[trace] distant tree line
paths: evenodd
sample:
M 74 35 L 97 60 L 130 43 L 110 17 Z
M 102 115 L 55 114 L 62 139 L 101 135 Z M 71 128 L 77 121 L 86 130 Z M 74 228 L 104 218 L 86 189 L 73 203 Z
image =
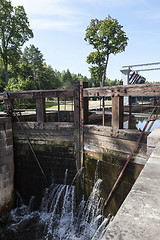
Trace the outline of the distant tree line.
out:
M 86 81 L 89 83 L 89 87 L 97 87 L 100 83 L 94 79 L 85 77 L 81 73 L 77 74 L 71 73 L 69 69 L 65 70 L 61 72 L 57 70 L 53 70 L 51 66 L 46 64 L 44 57 L 40 50 L 33 45 L 29 45 L 31 46 L 25 48 L 16 64 L 8 64 L 8 83 L 5 82 L 5 68 L 2 61 L 4 60 L 0 59 L 0 90 L 1 92 L 5 90 L 8 91 L 34 90 L 43 89 L 43 90 L 48 89 L 55 89 L 59 88 L 66 89 L 73 88 L 73 83 L 76 81 Z M 107 86 L 118 85 L 122 84 L 121 81 L 117 80 L 112 81 L 106 78 L 105 85 Z

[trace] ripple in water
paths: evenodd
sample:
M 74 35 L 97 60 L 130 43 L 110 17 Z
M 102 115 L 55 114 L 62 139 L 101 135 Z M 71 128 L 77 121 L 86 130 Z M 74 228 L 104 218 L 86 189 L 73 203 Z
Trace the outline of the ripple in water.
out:
M 101 212 L 103 202 L 100 196 L 100 185 L 102 180 L 98 179 L 95 183 L 91 194 L 87 201 L 85 201 L 83 196 L 78 208 L 76 205 L 75 186 L 71 186 L 64 184 L 58 184 L 60 185 L 53 184 L 48 188 L 46 189 L 41 205 L 40 210 L 36 211 L 32 211 L 32 207 L 34 198 L 31 199 L 29 206 L 25 206 L 22 202 L 20 207 L 13 210 L 6 216 L 0 220 L 0 239 L 3 240 L 61 240 L 100 240 L 104 234 L 106 230 L 107 226 L 109 222 L 109 218 L 104 218 Z

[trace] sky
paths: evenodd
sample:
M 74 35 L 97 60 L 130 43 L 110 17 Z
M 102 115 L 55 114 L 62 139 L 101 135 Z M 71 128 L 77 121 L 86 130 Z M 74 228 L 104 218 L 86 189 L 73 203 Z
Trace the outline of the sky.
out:
M 26 46 L 33 44 L 41 51 L 47 64 L 52 66 L 52 68 L 61 71 L 69 69 L 71 73 L 80 73 L 84 76 L 90 77 L 89 66 L 86 62 L 86 58 L 93 49 L 84 39 L 86 27 L 90 24 L 90 20 L 96 18 L 103 20 L 109 15 L 113 18 L 116 18 L 123 27 L 123 29 L 129 39 L 125 52 L 110 56 L 107 72 L 107 77 L 112 80 L 121 79 L 121 74 L 120 69 L 125 65 L 130 65 L 150 63 L 160 62 L 160 0 L 11 0 L 13 6 L 23 5 L 27 14 L 31 29 L 33 30 L 34 38 L 28 41 L 25 45 Z M 155 71 L 140 72 L 138 73 L 146 77 L 147 81 L 158 82 L 160 81 L 160 70 Z M 155 65 L 150 67 L 160 67 L 160 65 Z M 145 67 L 141 67 L 137 69 L 142 69 Z

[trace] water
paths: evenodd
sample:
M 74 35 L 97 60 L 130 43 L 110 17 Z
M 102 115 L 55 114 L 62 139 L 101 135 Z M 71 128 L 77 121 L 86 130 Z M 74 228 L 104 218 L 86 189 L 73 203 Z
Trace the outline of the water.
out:
M 133 127 L 133 129 L 137 129 L 142 131 L 147 121 L 147 118 L 139 118 L 137 119 L 133 119 L 132 129 Z M 160 121 L 158 118 L 154 123 L 150 130 L 152 132 L 155 128 L 160 127 Z M 123 123 L 123 127 L 126 129 L 128 129 L 129 120 L 128 122 L 128 120 Z M 150 126 L 151 122 L 149 123 L 147 128 Z M 147 132 L 147 129 L 146 130 Z
M 142 119 L 144 120 L 138 121 L 137 125 L 136 123 L 136 128 L 142 130 L 143 130 L 144 127 L 147 121 L 147 119 Z M 160 120 L 156 120 L 151 128 L 150 132 L 151 130 L 152 132 L 155 128 L 160 127 Z M 148 126 L 149 127 L 151 123 L 151 121 Z
M 48 188 L 45 191 L 44 197 L 43 197 L 40 209 L 37 211 L 33 211 L 34 198 L 32 197 L 28 206 L 24 205 L 19 195 L 18 202 L 18 207 L 10 212 L 9 214 L 0 220 L 0 239 L 3 240 L 46 240 L 100 240 L 104 234 L 107 228 L 109 222 L 109 218 L 104 218 L 101 211 L 103 203 L 103 201 L 100 197 L 100 187 L 102 180 L 95 178 L 96 182 L 95 183 L 92 191 L 87 201 L 84 200 L 84 195 L 80 203 L 77 208 L 75 186 L 70 186 L 66 184 L 67 173 L 66 171 L 65 177 L 64 184 L 53 184 Z

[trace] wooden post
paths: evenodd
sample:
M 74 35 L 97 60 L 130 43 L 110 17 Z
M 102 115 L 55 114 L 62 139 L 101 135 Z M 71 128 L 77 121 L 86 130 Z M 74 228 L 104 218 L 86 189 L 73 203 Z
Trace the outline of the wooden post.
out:
M 60 120 L 60 101 L 58 96 L 58 123 Z
M 141 104 L 141 113 L 143 113 L 143 95 L 141 98 L 142 103 Z M 154 103 L 154 105 L 155 105 L 155 104 Z
M 100 103 L 100 112 L 101 110 L 101 97 L 99 97 Z
M 88 123 L 88 97 L 84 98 L 83 95 L 83 89 L 88 87 L 88 82 L 80 82 L 80 158 L 81 168 L 83 167 L 84 163 L 84 138 L 83 125 L 86 123 Z
M 41 97 L 37 97 L 36 100 L 36 116 L 37 122 L 42 123 L 44 123 L 46 119 L 45 103 L 45 98 Z
M 75 146 L 76 160 L 76 164 L 77 172 L 81 167 L 81 162 L 80 145 L 80 83 L 78 82 L 74 82 L 74 142 Z
M 5 111 L 8 113 L 6 114 L 12 115 L 12 109 L 14 109 L 14 99 L 5 99 L 4 101 L 5 107 Z
M 123 129 L 123 98 L 122 96 L 118 97 L 120 96 L 112 96 L 112 128 L 117 129 Z
M 83 91 L 82 90 L 83 104 L 83 123 L 86 124 L 88 123 L 89 119 L 89 104 L 88 97 L 85 97 L 84 99 L 83 95 Z M 85 89 L 83 88 L 88 88 L 88 82 L 81 82 L 81 86 L 83 86 L 80 88 Z
M 84 82 L 75 82 L 74 85 L 74 137 L 76 156 L 76 163 L 77 171 L 82 168 L 83 164 L 83 124 L 88 122 L 88 97 L 84 98 L 83 97 L 83 88 L 88 86 L 88 83 Z
M 64 109 L 66 112 L 66 97 L 65 95 L 64 104 L 65 102 Z
M 73 97 L 71 101 L 72 101 L 71 105 L 72 103 L 72 112 L 74 109 L 73 110 L 74 103 L 74 99 Z
M 104 127 L 105 123 L 105 97 L 102 98 L 103 102 L 103 109 L 102 107 L 103 111 L 102 124 Z
M 133 97 L 129 96 L 129 116 L 128 129 L 131 129 L 132 127 L 132 98 Z

